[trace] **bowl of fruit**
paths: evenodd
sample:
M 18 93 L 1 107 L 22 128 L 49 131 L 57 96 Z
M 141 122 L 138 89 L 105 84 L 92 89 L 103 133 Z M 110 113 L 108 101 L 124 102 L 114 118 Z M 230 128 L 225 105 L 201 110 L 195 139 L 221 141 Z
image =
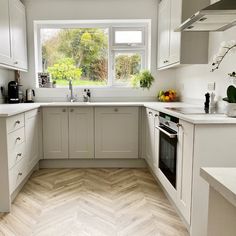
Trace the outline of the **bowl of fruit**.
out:
M 175 90 L 172 89 L 165 91 L 160 90 L 157 96 L 159 101 L 164 102 L 173 102 L 177 100 L 177 94 Z

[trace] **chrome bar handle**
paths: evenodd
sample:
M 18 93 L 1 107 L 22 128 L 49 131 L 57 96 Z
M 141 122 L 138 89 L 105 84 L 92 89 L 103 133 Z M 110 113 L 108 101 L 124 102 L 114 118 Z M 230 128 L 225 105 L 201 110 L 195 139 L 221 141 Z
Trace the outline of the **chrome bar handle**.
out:
M 172 134 L 163 129 L 161 126 L 156 126 L 157 129 L 161 131 L 161 132 L 165 134 L 170 138 L 172 138 L 172 139 L 177 137 L 177 134 Z

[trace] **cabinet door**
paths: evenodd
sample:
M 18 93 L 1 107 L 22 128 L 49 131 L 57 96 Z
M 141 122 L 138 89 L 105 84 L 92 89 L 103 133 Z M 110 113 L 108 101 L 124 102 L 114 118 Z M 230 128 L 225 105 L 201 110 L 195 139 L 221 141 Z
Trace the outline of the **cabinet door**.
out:
M 180 120 L 180 125 L 178 139 L 178 145 L 177 168 L 177 204 L 179 207 L 179 209 L 184 217 L 187 223 L 190 224 L 190 215 L 191 205 L 192 193 L 191 195 L 192 189 L 192 182 L 193 160 L 193 153 L 194 131 L 194 125 L 191 124 L 187 122 Z
M 154 111 L 150 109 L 147 108 L 146 111 L 146 122 L 145 127 L 146 125 L 145 132 L 145 153 L 146 161 L 150 164 L 148 165 L 152 166 L 154 154 L 154 144 L 155 146 L 154 139 Z
M 170 53 L 169 64 L 172 64 L 180 62 L 180 58 L 181 40 L 181 33 L 179 32 L 175 32 L 175 29 L 181 24 L 182 14 L 182 0 L 171 0 L 171 12 L 170 31 Z
M 1 0 L 0 3 L 0 63 L 3 64 L 8 64 L 8 66 L 11 62 L 11 57 L 10 38 L 10 26 L 9 7 L 9 1 L 7 0 Z
M 12 54 L 14 67 L 25 70 L 27 70 L 27 53 L 26 32 L 26 21 L 25 8 L 23 4 L 18 0 L 10 0 L 10 14 L 11 30 Z
M 155 172 L 156 173 L 159 167 L 159 141 L 160 133 L 159 129 L 155 128 L 158 126 L 159 126 L 159 112 L 154 112 L 154 156 L 153 160 L 154 164 Z
M 69 111 L 69 158 L 94 158 L 94 121 L 93 108 L 87 107 L 83 107 L 79 108 L 70 108 Z
M 39 155 L 39 128 L 38 130 L 39 116 L 38 109 L 34 109 L 36 110 L 30 111 L 25 113 L 25 129 L 26 155 L 27 160 L 28 158 L 27 164 L 28 162 L 28 169 L 30 170 L 35 166 L 38 161 Z
M 170 63 L 169 60 L 170 60 L 169 55 L 170 57 L 170 32 L 171 12 L 171 0 L 162 0 L 159 5 L 158 24 L 158 68 L 164 67 Z
M 44 155 L 44 159 L 64 159 L 68 158 L 68 113 L 67 108 L 63 108 L 59 107 L 61 108 L 43 108 L 43 139 Z
M 145 147 L 146 159 L 149 165 L 152 169 L 155 172 L 158 167 L 159 157 L 159 131 L 156 129 L 155 128 L 156 125 L 159 125 L 158 112 L 155 111 L 147 108 L 146 111 L 146 126 L 145 131 L 146 129 L 145 136 L 146 143 Z
M 95 158 L 118 158 L 116 159 L 125 158 L 138 158 L 138 126 L 139 108 L 135 107 L 104 107 L 100 108 L 95 108 Z

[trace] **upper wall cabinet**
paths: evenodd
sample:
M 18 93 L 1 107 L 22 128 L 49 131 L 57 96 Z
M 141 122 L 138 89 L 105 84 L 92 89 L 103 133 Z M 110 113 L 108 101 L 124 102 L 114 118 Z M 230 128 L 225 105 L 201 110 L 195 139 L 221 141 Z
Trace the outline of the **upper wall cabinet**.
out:
M 1 34 L 0 41 L 0 65 L 4 67 L 21 70 L 26 71 L 28 67 L 27 62 L 27 55 L 26 32 L 26 21 L 25 8 L 23 4 L 18 0 L 0 0 L 0 36 Z
M 175 30 L 185 19 L 193 14 L 196 10 L 208 5 L 209 1 L 207 0 L 201 0 L 197 1 L 193 0 L 161 0 L 159 5 L 158 20 L 158 51 L 157 68 L 161 70 L 162 69 L 166 69 L 175 66 L 183 64 L 204 64 L 208 63 L 208 33 L 202 32 L 175 32 Z
M 8 0 L 0 0 L 0 36 L 1 34 L 0 41 L 0 62 L 3 64 L 10 64 L 12 63 L 11 56 L 10 37 L 10 27 L 9 8 L 9 4 Z
M 23 4 L 18 0 L 10 0 L 10 19 L 11 25 L 10 23 L 11 35 L 11 44 L 12 52 L 13 66 L 23 70 L 27 70 L 28 65 L 27 64 L 27 51 L 26 30 L 26 19 L 25 8 Z

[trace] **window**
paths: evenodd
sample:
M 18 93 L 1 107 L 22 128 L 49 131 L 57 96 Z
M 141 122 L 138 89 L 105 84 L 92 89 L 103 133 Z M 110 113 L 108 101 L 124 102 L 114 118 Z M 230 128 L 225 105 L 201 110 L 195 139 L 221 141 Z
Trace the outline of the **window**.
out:
M 115 52 L 115 56 L 114 63 L 115 64 L 114 69 L 115 74 L 114 79 L 114 84 L 117 85 L 129 84 L 133 75 L 137 73 L 139 73 L 143 66 L 142 67 L 142 62 L 143 60 L 142 55 L 138 52 L 121 52 L 117 51 L 119 52 Z
M 36 45 L 38 54 L 36 58 L 37 64 L 37 72 L 39 80 L 39 87 L 50 87 L 52 83 L 59 87 L 68 86 L 68 82 L 71 78 L 74 86 L 83 86 L 87 87 L 94 86 L 98 87 L 111 86 L 129 86 L 133 75 L 140 72 L 143 69 L 147 69 L 148 53 L 148 34 L 147 34 L 149 22 L 119 22 L 90 22 L 83 23 L 79 22 L 71 23 L 64 22 L 59 24 L 56 22 L 51 22 L 35 22 L 37 38 Z

